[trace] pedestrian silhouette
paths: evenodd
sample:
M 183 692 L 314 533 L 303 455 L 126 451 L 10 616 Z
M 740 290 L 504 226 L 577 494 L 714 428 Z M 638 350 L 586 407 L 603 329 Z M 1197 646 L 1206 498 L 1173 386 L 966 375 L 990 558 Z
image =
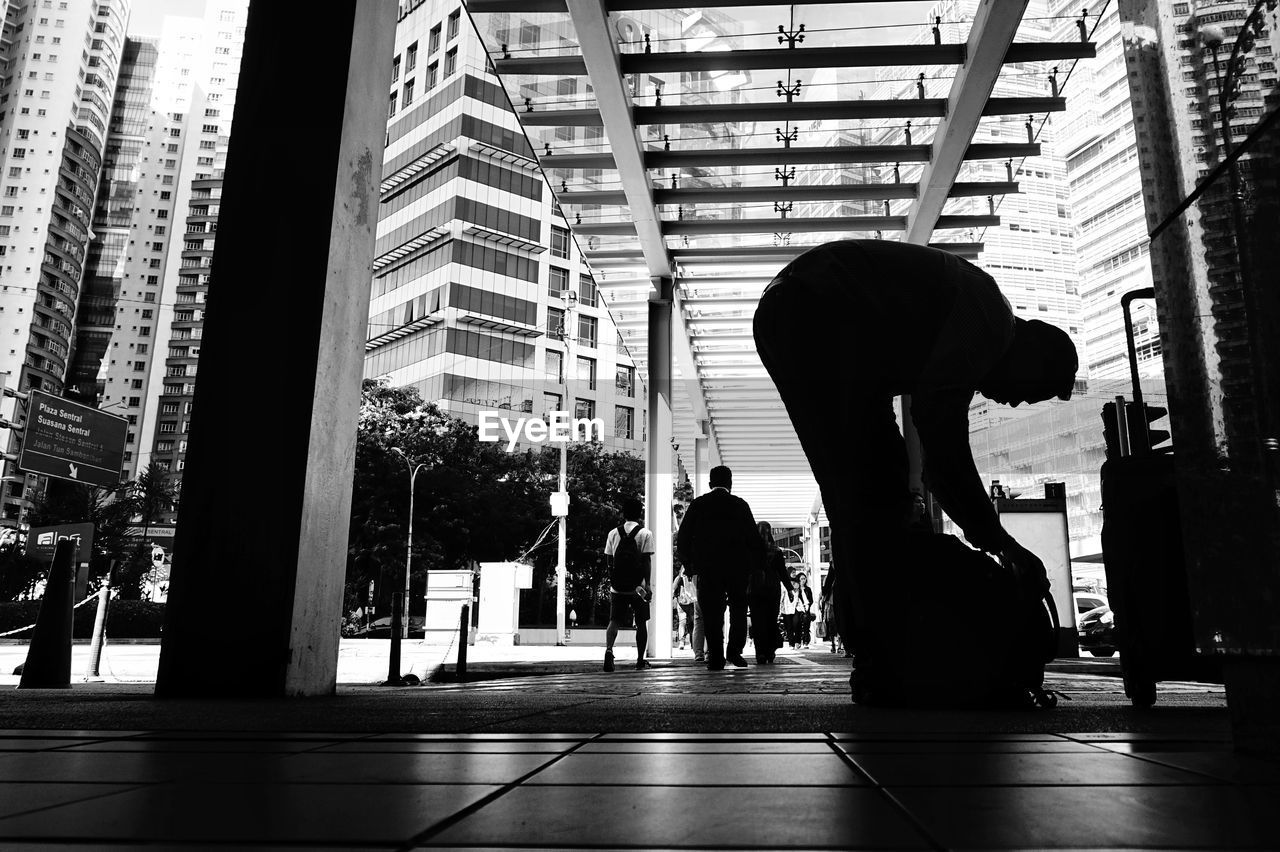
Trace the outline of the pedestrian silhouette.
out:
M 783 401 L 819 485 L 831 528 L 837 631 L 857 650 L 859 625 L 867 621 L 858 579 L 901 562 L 909 524 L 920 514 L 909 490 L 906 448 L 894 416 L 893 397 L 910 394 L 910 413 L 923 449 L 924 476 L 929 490 L 975 548 L 1000 556 L 1038 597 L 1047 585 L 1043 562 L 1003 530 L 978 474 L 968 440 L 968 409 L 975 392 L 1009 406 L 1072 396 L 1078 359 L 1068 334 L 1042 321 L 1017 318 L 990 275 L 950 253 L 927 247 L 877 240 L 842 240 L 810 249 L 788 264 L 765 289 L 753 321 L 758 352 Z
M 709 670 L 724 669 L 726 661 L 738 667 L 746 667 L 746 662 L 742 655 L 747 637 L 747 589 L 749 573 L 764 559 L 764 547 L 749 505 L 741 498 L 731 494 L 732 472 L 727 466 L 716 466 L 709 473 L 710 491 L 691 502 L 677 533 L 677 553 L 687 572 L 697 575 L 698 606 L 703 616 L 707 647 L 706 663 Z M 724 633 L 724 615 L 727 603 L 729 613 L 729 626 L 727 642 Z

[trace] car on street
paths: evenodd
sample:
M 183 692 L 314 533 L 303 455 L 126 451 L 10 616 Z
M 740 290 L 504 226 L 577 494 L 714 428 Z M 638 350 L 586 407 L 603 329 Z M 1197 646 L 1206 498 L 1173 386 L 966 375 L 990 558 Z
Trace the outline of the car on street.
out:
M 367 625 L 351 625 L 350 629 L 344 631 L 343 635 L 349 638 L 370 638 L 385 639 L 390 638 L 390 631 L 391 621 L 390 617 L 382 617 L 372 621 Z M 410 638 L 422 638 L 424 618 L 418 616 L 410 616 L 409 633 Z
M 1077 622 L 1079 617 L 1090 611 L 1099 607 L 1108 605 L 1108 600 L 1104 595 L 1092 592 L 1075 591 L 1074 596 L 1074 600 L 1077 612 Z
M 1114 625 L 1114 616 L 1108 604 L 1102 604 L 1078 616 L 1077 622 L 1078 642 L 1081 649 L 1096 657 L 1112 657 L 1116 652 Z

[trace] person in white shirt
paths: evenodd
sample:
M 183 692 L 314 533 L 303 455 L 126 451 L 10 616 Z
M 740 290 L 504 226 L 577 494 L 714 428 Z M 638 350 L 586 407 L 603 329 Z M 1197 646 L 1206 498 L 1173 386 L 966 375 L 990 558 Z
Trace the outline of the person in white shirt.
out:
M 654 548 L 653 534 L 640 523 L 644 507 L 638 499 L 629 497 L 623 500 L 624 522 L 609 532 L 604 549 L 610 564 L 610 619 L 606 632 L 605 672 L 614 671 L 614 646 L 619 628 L 628 624 L 634 614 L 638 657 L 635 668 L 642 669 L 651 666 L 645 658 L 647 642 L 647 622 L 650 616 L 650 563 Z

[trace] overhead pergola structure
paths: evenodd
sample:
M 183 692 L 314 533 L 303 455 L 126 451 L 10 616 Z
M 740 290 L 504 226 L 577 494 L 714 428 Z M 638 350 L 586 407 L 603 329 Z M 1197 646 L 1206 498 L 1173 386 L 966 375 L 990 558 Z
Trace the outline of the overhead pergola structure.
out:
M 470 0 L 468 7 L 490 56 L 649 392 L 649 519 L 669 517 L 672 444 L 686 470 L 700 480 L 710 464 L 726 463 L 757 516 L 781 526 L 810 525 L 811 558 L 816 562 L 818 491 L 786 412 L 755 351 L 750 327 L 758 297 L 779 268 L 808 247 L 842 237 L 877 237 L 937 246 L 972 259 L 983 250 L 976 234 L 1000 222 L 993 199 L 1018 191 L 1012 162 L 1040 153 L 1030 129 L 1034 118 L 1065 109 L 1052 65 L 1095 55 L 1082 23 L 1079 42 L 1018 39 L 1027 0 L 982 0 L 968 21 L 920 20 L 917 3 L 826 3 L 810 32 L 795 24 L 795 7 L 740 0 L 712 8 L 683 6 L 661 0 Z M 992 96 L 1001 73 L 1039 79 L 1033 95 Z M 976 130 L 989 121 L 1009 124 L 1008 141 L 974 142 Z M 671 575 L 664 531 L 658 528 L 659 581 Z M 909 18 L 886 21 L 884 8 L 911 10 Z M 663 606 L 653 635 L 661 651 Z

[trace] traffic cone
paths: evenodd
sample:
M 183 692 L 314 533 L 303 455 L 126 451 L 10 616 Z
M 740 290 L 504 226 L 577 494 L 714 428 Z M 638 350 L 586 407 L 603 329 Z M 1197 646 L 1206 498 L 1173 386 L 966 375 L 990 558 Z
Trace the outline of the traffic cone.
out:
M 18 688 L 70 688 L 72 636 L 74 566 L 73 561 L 77 545 L 73 542 L 65 539 L 58 542 Z

